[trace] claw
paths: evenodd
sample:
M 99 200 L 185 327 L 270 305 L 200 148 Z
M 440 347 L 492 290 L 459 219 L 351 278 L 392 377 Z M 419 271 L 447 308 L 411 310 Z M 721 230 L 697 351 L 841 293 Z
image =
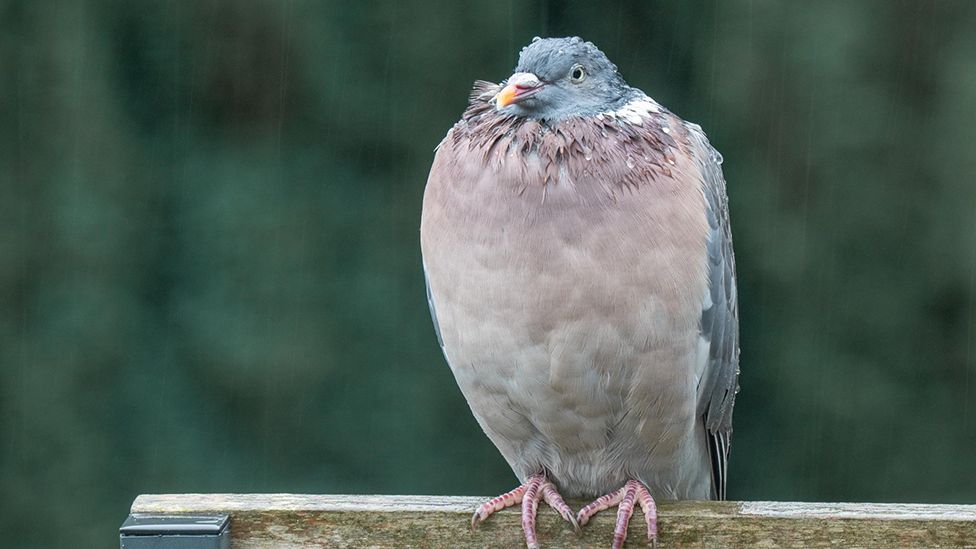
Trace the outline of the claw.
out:
M 539 549 L 535 528 L 536 515 L 539 501 L 541 498 L 541 487 L 546 481 L 542 474 L 531 477 L 525 485 L 526 489 L 522 505 L 522 525 L 528 549 Z
M 485 502 L 476 509 L 472 517 L 471 523 L 472 531 L 476 530 L 477 526 L 495 512 L 518 504 L 522 505 L 522 525 L 528 549 L 539 549 L 535 527 L 538 505 L 542 499 L 572 525 L 577 534 L 580 532 L 580 526 L 571 510 L 560 495 L 554 485 L 546 479 L 545 474 L 539 473 L 528 478 L 523 485 L 507 493 Z
M 648 541 L 652 547 L 656 547 L 657 541 L 657 515 L 656 504 L 648 489 L 642 483 L 638 483 L 638 487 L 636 497 L 644 515 Z
M 528 485 L 522 485 L 511 491 L 490 500 L 480 505 L 475 511 L 471 521 L 472 532 L 476 530 L 478 525 L 493 513 L 500 510 L 522 502 L 525 493 Z
M 544 500 L 568 522 L 573 526 L 574 530 L 578 536 L 581 532 L 581 528 L 576 519 L 575 515 L 571 509 L 565 502 L 552 483 L 547 481 L 543 487 L 543 494 Z
M 656 505 L 647 488 L 640 481 L 630 480 L 620 489 L 602 496 L 579 511 L 577 518 L 580 525 L 584 525 L 598 512 L 614 506 L 618 506 L 617 520 L 615 525 L 612 549 L 621 549 L 627 536 L 628 524 L 634 510 L 635 502 L 639 504 L 645 516 L 648 542 L 652 547 L 656 547 L 657 534 Z

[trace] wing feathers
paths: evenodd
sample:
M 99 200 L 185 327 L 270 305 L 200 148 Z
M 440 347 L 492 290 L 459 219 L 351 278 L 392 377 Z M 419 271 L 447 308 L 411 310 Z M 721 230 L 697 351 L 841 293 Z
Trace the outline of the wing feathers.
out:
M 724 500 L 726 495 L 727 467 L 732 431 L 732 412 L 738 387 L 739 359 L 737 301 L 735 282 L 735 270 L 725 184 L 720 165 L 720 157 L 697 126 L 689 125 L 689 132 L 695 155 L 701 167 L 703 188 L 707 204 L 710 233 L 707 247 L 709 271 L 708 277 L 709 297 L 703 309 L 700 333 L 710 342 L 709 357 L 704 377 L 699 386 L 698 410 L 701 415 L 709 437 L 709 447 L 716 498 Z

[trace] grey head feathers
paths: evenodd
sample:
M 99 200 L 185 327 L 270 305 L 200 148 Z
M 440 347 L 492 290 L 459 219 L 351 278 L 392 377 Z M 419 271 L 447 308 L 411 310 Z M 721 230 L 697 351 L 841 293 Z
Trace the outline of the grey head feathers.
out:
M 592 43 L 577 37 L 561 38 L 537 38 L 521 50 L 518 64 L 513 75 L 524 81 L 524 75 L 534 75 L 541 87 L 527 98 L 498 109 L 507 114 L 523 117 L 550 120 L 559 120 L 574 116 L 591 116 L 603 112 L 615 110 L 643 93 L 628 86 L 614 64 Z

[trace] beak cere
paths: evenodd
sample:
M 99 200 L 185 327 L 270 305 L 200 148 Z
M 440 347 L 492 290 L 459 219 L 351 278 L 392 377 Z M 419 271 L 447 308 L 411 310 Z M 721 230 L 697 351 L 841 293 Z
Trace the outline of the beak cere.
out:
M 508 79 L 507 84 L 495 97 L 497 109 L 501 109 L 510 105 L 518 103 L 538 93 L 544 86 L 535 75 L 531 73 L 515 73 Z

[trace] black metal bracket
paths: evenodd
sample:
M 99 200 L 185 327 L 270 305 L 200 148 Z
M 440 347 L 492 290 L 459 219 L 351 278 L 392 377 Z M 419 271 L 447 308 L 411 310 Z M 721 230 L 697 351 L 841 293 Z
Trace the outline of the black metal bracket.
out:
M 129 515 L 120 528 L 120 549 L 230 549 L 229 515 L 189 515 L 136 513 Z

